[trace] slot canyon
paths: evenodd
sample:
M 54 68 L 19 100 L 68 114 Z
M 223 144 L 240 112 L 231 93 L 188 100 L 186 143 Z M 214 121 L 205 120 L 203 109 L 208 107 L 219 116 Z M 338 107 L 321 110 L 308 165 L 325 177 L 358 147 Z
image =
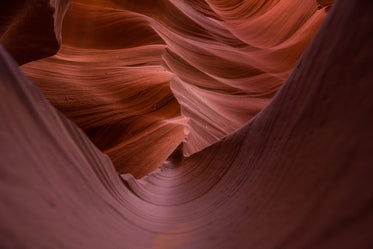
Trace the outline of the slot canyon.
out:
M 0 248 L 159 249 L 373 249 L 373 0 L 67 0 L 5 0 L 1 2 L 0 15 Z

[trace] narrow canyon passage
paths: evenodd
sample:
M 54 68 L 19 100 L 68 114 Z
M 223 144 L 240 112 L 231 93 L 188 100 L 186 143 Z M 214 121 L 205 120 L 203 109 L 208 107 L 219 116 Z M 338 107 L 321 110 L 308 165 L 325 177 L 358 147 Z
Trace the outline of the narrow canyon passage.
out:
M 49 20 L 54 32 L 45 35 L 54 46 L 49 47 L 45 44 L 24 46 L 18 32 L 22 29 L 22 17 L 32 15 L 34 11 L 22 12 L 22 6 L 9 13 L 17 22 L 11 25 L 2 20 L 0 60 L 0 113 L 1 203 L 0 208 L 1 248 L 253 248 L 350 248 L 367 249 L 372 247 L 373 214 L 372 157 L 373 88 L 372 84 L 373 2 L 362 0 L 336 1 L 330 9 L 331 1 L 178 1 L 75 1 L 71 6 L 65 1 L 35 1 L 45 12 L 37 21 Z M 125 27 L 122 33 L 124 42 L 107 43 L 115 38 L 108 27 Z M 95 15 L 98 29 L 89 31 L 91 18 Z M 32 52 L 16 53 L 18 44 Z M 138 41 L 135 34 L 149 38 Z M 121 22 L 133 24 L 133 31 Z M 176 147 L 177 151 L 162 165 Z M 61 47 L 58 52 L 51 48 L 56 45 Z M 78 35 L 90 37 L 81 40 Z

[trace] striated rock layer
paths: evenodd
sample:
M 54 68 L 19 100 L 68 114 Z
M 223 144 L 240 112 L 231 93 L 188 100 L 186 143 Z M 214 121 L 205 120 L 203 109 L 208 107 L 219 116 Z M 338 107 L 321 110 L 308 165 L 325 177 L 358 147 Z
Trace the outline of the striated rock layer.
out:
M 288 76 L 326 15 L 325 11 L 317 8 L 318 4 L 314 0 L 300 1 L 197 1 L 186 1 L 172 0 L 173 5 L 193 23 L 194 30 L 186 29 L 183 20 L 175 18 L 174 26 L 163 24 L 162 17 L 159 17 L 161 25 L 155 25 L 155 29 L 166 42 L 168 46 L 164 58 L 167 65 L 176 76 L 171 83 L 171 87 L 181 106 L 183 115 L 191 118 L 189 124 L 190 132 L 184 144 L 184 154 L 190 155 L 210 145 L 231 132 L 240 127 L 260 111 L 270 100 Z
M 183 154 L 188 156 L 205 148 L 243 125 L 261 110 L 270 100 L 288 76 L 326 15 L 323 7 L 331 4 L 313 0 L 301 1 L 187 1 L 175 0 L 155 1 L 75 0 L 65 17 L 62 32 L 63 41 L 61 50 L 55 56 L 23 65 L 22 70 L 41 90 L 52 104 L 81 127 L 98 147 L 111 158 L 118 172 L 131 174 L 141 177 L 159 167 L 177 146 L 183 141 Z M 161 64 L 170 72 L 165 72 Z
M 80 129 L 55 109 L 20 71 L 10 57 L 2 49 L 0 63 L 0 92 L 2 100 L 0 104 L 1 167 L 0 244 L 2 248 L 217 248 L 328 248 L 333 249 L 372 248 L 373 209 L 372 204 L 372 161 L 373 133 L 371 128 L 373 104 L 372 93 L 372 19 L 373 3 L 369 1 L 351 0 L 336 3 L 300 61 L 275 97 L 268 106 L 240 129 L 201 151 L 179 162 L 177 154 L 164 164 L 161 171 L 138 180 L 129 175 L 118 176 L 109 158 L 100 152 Z
M 180 116 L 179 105 L 169 89 L 169 82 L 172 76 L 160 64 L 160 55 L 165 45 L 149 45 L 139 47 L 110 50 L 88 49 L 83 49 L 70 46 L 63 46 L 58 55 L 47 59 L 30 63 L 23 69 L 31 79 L 37 79 L 38 84 L 51 102 L 60 110 L 80 126 L 98 146 L 101 150 L 112 158 L 118 172 L 123 173 L 130 172 L 137 177 L 143 176 L 159 167 L 185 137 L 187 118 Z
M 180 115 L 180 108 L 169 87 L 172 74 L 164 69 L 161 65 L 161 54 L 165 48 L 165 44 L 150 26 L 148 20 L 142 15 L 124 10 L 118 10 L 109 5 L 99 7 L 90 2 L 89 3 L 74 1 L 64 20 L 62 46 L 58 54 L 52 57 L 30 63 L 22 67 L 25 74 L 37 84 L 51 103 L 81 127 L 101 150 L 110 156 L 118 172 L 123 173 L 130 172 L 137 177 L 143 176 L 153 171 L 160 166 L 184 138 L 187 132 L 186 125 L 188 119 Z

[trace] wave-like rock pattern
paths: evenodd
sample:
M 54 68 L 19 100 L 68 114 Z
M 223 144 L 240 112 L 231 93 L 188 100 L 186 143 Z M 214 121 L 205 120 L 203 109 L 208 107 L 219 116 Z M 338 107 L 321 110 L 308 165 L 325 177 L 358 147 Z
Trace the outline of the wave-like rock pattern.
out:
M 29 78 L 36 83 L 51 103 L 82 128 L 102 151 L 110 156 L 119 173 L 130 173 L 139 178 L 157 169 L 167 158 L 184 138 L 188 131 L 186 126 L 188 119 L 180 115 L 180 108 L 168 85 L 173 75 L 161 66 L 161 55 L 165 48 L 165 44 L 150 26 L 149 22 L 145 16 L 128 11 L 115 9 L 111 6 L 97 6 L 92 3 L 87 3 L 76 1 L 66 15 L 63 30 L 63 45 L 56 56 L 26 64 L 21 68 Z
M 63 46 L 58 55 L 47 59 L 30 63 L 23 69 L 31 79 L 35 80 L 43 92 L 56 107 L 80 126 L 90 137 L 93 142 L 104 152 L 110 156 L 119 173 L 126 173 L 130 172 L 137 177 L 143 176 L 159 167 L 185 137 L 187 119 L 181 116 L 178 103 L 170 91 L 169 84 L 172 75 L 160 65 L 160 57 L 165 45 L 148 45 L 139 47 L 111 50 L 85 49 L 67 46 Z
M 137 177 L 143 176 L 157 168 L 182 141 L 184 155 L 188 156 L 205 148 L 243 125 L 267 105 L 293 68 L 326 15 L 322 5 L 313 0 L 301 1 L 173 1 L 153 1 L 75 0 L 64 19 L 62 48 L 56 56 L 24 65 L 23 71 L 42 91 L 56 107 L 81 127 L 101 150 L 109 155 L 119 173 L 131 173 Z M 163 71 L 162 64 L 169 70 L 169 74 Z M 181 107 L 181 115 L 176 101 L 174 95 Z M 145 156 L 136 157 L 137 153 Z
M 82 131 L 53 107 L 30 81 L 22 74 L 9 56 L 0 49 L 0 91 L 2 100 L 0 104 L 1 168 L 0 243 L 2 248 L 221 248 L 296 248 L 363 249 L 373 247 L 371 236 L 373 218 L 372 213 L 372 148 L 373 134 L 371 129 L 373 104 L 372 93 L 372 18 L 373 5 L 371 1 L 352 0 L 337 2 L 302 58 L 270 104 L 243 127 L 212 145 L 178 163 L 166 162 L 161 171 L 136 181 L 131 175 L 118 176 L 108 157 L 100 152 Z
M 326 15 L 325 10 L 318 10 L 318 3 L 312 0 L 298 1 L 191 1 L 172 0 L 171 3 L 184 15 L 184 19 L 178 18 L 172 18 L 174 24 L 169 26 L 163 16 L 158 18 L 159 25 L 153 25 L 168 46 L 164 57 L 167 67 L 176 75 L 171 83 L 171 87 L 180 104 L 184 115 L 191 118 L 189 123 L 190 131 L 184 144 L 184 154 L 190 155 L 210 145 L 231 132 L 240 127 L 260 111 L 270 100 L 288 76 Z M 184 26 L 185 19 L 189 20 L 193 29 Z

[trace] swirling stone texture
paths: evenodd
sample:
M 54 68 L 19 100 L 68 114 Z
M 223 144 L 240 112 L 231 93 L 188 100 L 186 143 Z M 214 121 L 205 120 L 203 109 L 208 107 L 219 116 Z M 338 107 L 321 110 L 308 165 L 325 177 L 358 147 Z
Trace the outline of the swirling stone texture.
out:
M 36 83 L 51 102 L 68 117 L 78 124 L 101 150 L 110 156 L 119 173 L 131 173 L 137 177 L 143 176 L 158 168 L 181 142 L 188 131 L 186 126 L 188 119 L 180 115 L 180 108 L 169 87 L 172 74 L 164 69 L 161 65 L 161 55 L 166 46 L 150 26 L 148 19 L 144 16 L 130 11 L 113 9 L 112 6 L 98 6 L 93 3 L 75 1 L 67 14 L 64 22 L 63 35 L 64 39 L 60 50 L 55 56 L 26 64 L 22 68 L 26 75 Z
M 179 160 L 180 145 L 171 160 L 165 162 L 159 171 L 137 180 L 130 174 L 118 176 L 108 156 L 100 152 L 82 130 L 53 107 L 30 80 L 25 77 L 7 53 L 0 49 L 0 112 L 2 120 L 0 127 L 1 144 L 0 191 L 0 248 L 202 248 L 254 248 L 258 249 L 287 248 L 367 249 L 373 247 L 372 236 L 373 213 L 372 162 L 373 133 L 372 129 L 373 91 L 372 50 L 373 2 L 360 0 L 337 1 L 330 11 L 319 31 L 300 60 L 270 104 L 241 128 L 189 157 Z
M 164 16 L 157 17 L 160 25 L 155 25 L 155 29 L 166 42 L 168 46 L 164 57 L 167 67 L 176 75 L 171 82 L 171 87 L 181 106 L 183 114 L 190 118 L 189 126 L 190 132 L 184 144 L 184 155 L 190 155 L 210 145 L 243 125 L 267 105 L 270 100 L 288 76 L 320 25 L 326 14 L 324 10 L 318 10 L 316 1 L 185 1 L 173 0 L 171 2 L 176 10 L 182 13 L 183 19 L 172 16 L 173 24 L 168 26 Z
M 22 68 L 25 74 L 36 83 L 51 103 L 80 126 L 103 152 L 108 153 L 119 173 L 130 173 L 138 177 L 144 176 L 159 167 L 178 145 L 183 141 L 182 152 L 188 156 L 205 148 L 242 126 L 267 105 L 293 68 L 327 13 L 319 7 L 324 5 L 313 0 L 299 1 L 153 1 L 75 0 L 64 19 L 62 48 L 55 57 L 29 63 Z M 162 65 L 171 73 L 164 72 Z M 182 106 L 180 115 L 178 103 Z

